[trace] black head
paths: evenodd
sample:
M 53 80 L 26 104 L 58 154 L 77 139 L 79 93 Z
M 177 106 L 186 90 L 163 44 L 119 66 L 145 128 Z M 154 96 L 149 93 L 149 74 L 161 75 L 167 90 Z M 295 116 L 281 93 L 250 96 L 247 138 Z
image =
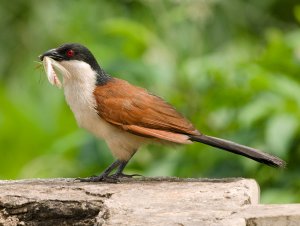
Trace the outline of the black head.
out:
M 75 60 L 82 61 L 87 63 L 96 71 L 101 71 L 100 67 L 97 62 L 95 58 L 88 48 L 82 45 L 77 43 L 67 43 L 62 45 L 55 49 L 52 49 L 39 56 L 40 60 L 42 61 L 45 56 L 47 56 L 55 60 L 56 61 L 66 61 Z

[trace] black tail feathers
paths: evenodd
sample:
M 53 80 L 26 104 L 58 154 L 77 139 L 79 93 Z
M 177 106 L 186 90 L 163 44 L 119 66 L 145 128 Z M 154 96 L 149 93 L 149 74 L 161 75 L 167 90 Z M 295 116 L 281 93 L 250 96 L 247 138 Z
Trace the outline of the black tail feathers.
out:
M 201 134 L 203 135 L 195 136 L 191 136 L 189 140 L 199 142 L 205 144 L 225 150 L 233 153 L 247 157 L 256 161 L 273 167 L 284 168 L 286 164 L 283 160 L 277 157 L 253 148 L 238 144 L 233 142 L 218 138 L 210 136 L 208 136 Z

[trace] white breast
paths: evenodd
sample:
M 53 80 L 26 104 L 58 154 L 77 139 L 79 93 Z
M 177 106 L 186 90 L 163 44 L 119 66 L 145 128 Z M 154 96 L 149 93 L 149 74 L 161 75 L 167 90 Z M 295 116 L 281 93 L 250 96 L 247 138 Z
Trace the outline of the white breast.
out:
M 99 117 L 95 109 L 96 103 L 93 92 L 96 86 L 96 78 L 95 73 L 88 64 L 80 61 L 68 61 L 60 63 L 70 72 L 71 78 L 68 79 L 64 77 L 63 84 L 65 96 L 67 102 L 73 112 L 79 126 L 86 129 L 99 138 L 103 138 L 107 143 L 115 157 L 121 160 L 129 160 L 134 153 L 146 140 L 145 138 L 139 137 L 122 130 L 108 123 Z M 76 67 L 74 67 L 74 63 L 76 63 Z

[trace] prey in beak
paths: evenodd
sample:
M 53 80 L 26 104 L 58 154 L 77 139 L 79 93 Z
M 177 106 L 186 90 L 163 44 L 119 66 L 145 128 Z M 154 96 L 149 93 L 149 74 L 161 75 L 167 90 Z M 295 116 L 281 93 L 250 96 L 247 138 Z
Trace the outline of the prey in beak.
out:
M 69 71 L 59 63 L 64 60 L 62 56 L 58 53 L 56 49 L 52 49 L 39 56 L 40 59 L 43 63 L 44 68 L 47 75 L 48 80 L 50 83 L 51 84 L 60 88 L 62 87 L 62 84 L 58 77 L 58 74 L 62 75 L 64 77 L 69 77 L 70 75 Z
M 51 84 L 60 88 L 62 87 L 62 84 L 59 79 L 55 70 L 59 71 L 63 73 L 62 71 L 65 71 L 65 73 L 68 73 L 64 67 L 63 67 L 57 62 L 56 61 L 49 57 L 45 56 L 44 58 L 43 56 L 43 64 L 45 71 L 47 75 L 48 80 Z

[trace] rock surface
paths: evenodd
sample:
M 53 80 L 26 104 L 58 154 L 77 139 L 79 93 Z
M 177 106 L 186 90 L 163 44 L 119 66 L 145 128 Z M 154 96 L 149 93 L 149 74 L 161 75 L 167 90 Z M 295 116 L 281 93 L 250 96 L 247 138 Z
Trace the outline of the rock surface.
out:
M 259 188 L 255 180 L 238 178 L 214 180 L 208 179 L 149 178 L 140 178 L 138 179 L 123 179 L 119 184 L 97 183 L 86 183 L 75 181 L 71 179 L 42 179 L 7 181 L 0 181 L 0 225 L 179 225 L 286 225 L 277 223 L 288 222 L 292 225 L 300 225 L 300 205 L 259 205 Z

